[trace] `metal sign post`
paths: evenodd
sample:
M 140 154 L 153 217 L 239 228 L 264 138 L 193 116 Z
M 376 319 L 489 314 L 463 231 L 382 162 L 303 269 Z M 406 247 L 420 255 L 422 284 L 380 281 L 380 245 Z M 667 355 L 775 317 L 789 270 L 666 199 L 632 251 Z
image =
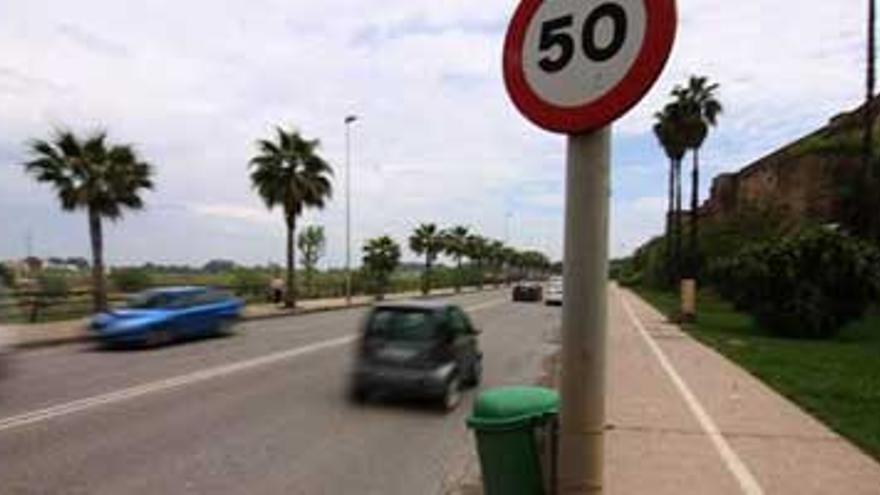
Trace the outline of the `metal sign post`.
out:
M 521 0 L 509 26 L 504 49 L 504 79 L 511 100 L 524 116 L 543 129 L 568 135 L 565 220 L 564 297 L 562 315 L 562 370 L 558 491 L 562 494 L 602 494 L 605 409 L 606 288 L 608 269 L 609 183 L 611 123 L 640 101 L 659 76 L 671 50 L 676 28 L 675 0 Z
M 566 181 L 564 271 L 564 302 L 562 310 L 562 342 L 561 413 L 559 481 L 560 493 L 601 493 L 603 484 L 605 408 L 605 366 L 607 255 L 609 214 L 610 125 L 591 133 L 568 136 Z

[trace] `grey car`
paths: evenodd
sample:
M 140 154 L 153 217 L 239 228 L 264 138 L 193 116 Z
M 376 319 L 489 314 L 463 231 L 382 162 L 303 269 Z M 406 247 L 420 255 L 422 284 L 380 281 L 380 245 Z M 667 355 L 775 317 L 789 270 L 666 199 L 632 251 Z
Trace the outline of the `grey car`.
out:
M 453 410 L 460 402 L 462 389 L 467 386 L 475 386 L 480 382 L 482 374 L 482 354 L 479 348 L 477 331 L 464 311 L 456 305 L 442 302 L 414 301 L 382 304 L 374 307 L 365 320 L 357 347 L 355 362 L 351 375 L 350 396 L 355 401 L 364 401 L 376 392 L 401 396 L 430 398 L 435 400 L 447 410 Z

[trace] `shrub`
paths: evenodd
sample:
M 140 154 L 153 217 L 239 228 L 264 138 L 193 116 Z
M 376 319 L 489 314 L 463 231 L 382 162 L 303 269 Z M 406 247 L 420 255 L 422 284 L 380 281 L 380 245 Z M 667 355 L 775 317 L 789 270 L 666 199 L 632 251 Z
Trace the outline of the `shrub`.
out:
M 871 245 L 843 234 L 825 229 L 811 229 L 783 238 L 779 241 L 752 245 L 733 257 L 718 261 L 711 267 L 711 279 L 720 294 L 734 303 L 737 308 L 751 313 L 762 326 L 779 335 L 800 338 L 831 338 L 846 324 L 863 316 L 880 291 L 878 280 L 880 265 L 880 252 Z
M 69 294 L 69 285 L 67 279 L 63 276 L 51 274 L 43 274 L 38 277 L 39 298 L 46 300 L 61 299 L 65 297 Z
M 119 291 L 129 293 L 142 291 L 154 285 L 154 281 L 152 275 L 144 269 L 128 268 L 126 269 L 119 269 L 115 270 L 111 273 L 110 278 L 114 288 Z
M 262 298 L 267 295 L 270 283 L 270 279 L 268 275 L 260 271 L 243 269 L 235 270 L 233 278 L 233 286 L 237 295 L 247 298 Z
M 3 264 L 0 264 L 0 286 L 10 288 L 15 287 L 16 280 L 14 271 L 9 267 Z

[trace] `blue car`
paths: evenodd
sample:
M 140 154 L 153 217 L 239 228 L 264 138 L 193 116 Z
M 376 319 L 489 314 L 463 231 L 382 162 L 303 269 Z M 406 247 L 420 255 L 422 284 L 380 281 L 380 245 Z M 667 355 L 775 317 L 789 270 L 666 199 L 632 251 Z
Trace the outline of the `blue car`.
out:
M 242 301 L 222 291 L 206 287 L 173 287 L 149 290 L 133 296 L 126 307 L 99 314 L 92 319 L 90 328 L 99 340 L 106 344 L 117 345 L 138 345 L 157 346 L 181 339 L 217 335 L 227 332 L 240 316 L 243 305 Z

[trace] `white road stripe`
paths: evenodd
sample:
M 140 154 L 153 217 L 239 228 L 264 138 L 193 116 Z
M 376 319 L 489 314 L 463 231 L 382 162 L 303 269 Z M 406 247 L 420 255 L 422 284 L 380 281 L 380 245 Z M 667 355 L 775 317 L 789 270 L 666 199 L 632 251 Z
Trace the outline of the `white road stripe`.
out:
M 714 421 L 676 370 L 660 347 L 647 331 L 637 316 L 623 293 L 618 290 L 618 296 L 626 312 L 636 329 L 682 396 L 691 411 L 719 454 L 726 466 L 736 479 L 745 495 L 763 495 L 764 491 L 748 468 L 728 443 Z
M 507 299 L 497 299 L 499 300 L 490 301 L 483 303 L 470 306 L 465 308 L 466 310 L 471 311 L 477 311 L 490 308 L 507 302 Z
M 298 357 L 315 352 L 350 343 L 356 339 L 356 334 L 304 346 L 226 365 L 206 369 L 195 372 L 78 400 L 5 418 L 0 419 L 0 432 L 78 412 L 104 405 L 116 403 L 151 394 L 198 383 L 212 379 Z M 470 311 L 477 311 L 504 303 L 507 300 L 501 299 L 464 308 Z
M 203 370 L 184 375 L 87 398 L 7 418 L 0 420 L 0 431 L 11 429 L 100 406 L 119 402 L 150 394 L 197 383 L 266 365 L 352 342 L 356 336 L 348 336 L 275 353 L 252 359 Z

